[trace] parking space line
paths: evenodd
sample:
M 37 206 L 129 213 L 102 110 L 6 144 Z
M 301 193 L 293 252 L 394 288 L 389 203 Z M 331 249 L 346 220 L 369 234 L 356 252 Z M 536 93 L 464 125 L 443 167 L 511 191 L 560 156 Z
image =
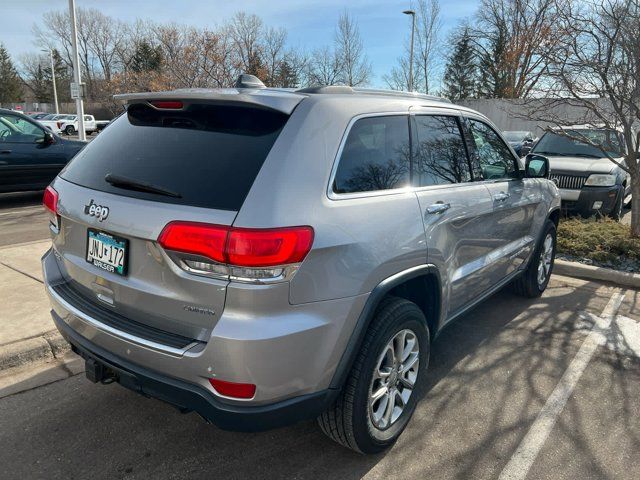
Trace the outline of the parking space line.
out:
M 526 477 L 532 465 L 554 426 L 557 418 L 562 411 L 571 394 L 598 347 L 606 343 L 606 334 L 625 296 L 623 292 L 615 291 L 600 316 L 595 319 L 593 326 L 576 355 L 570 364 L 529 430 L 500 475 L 499 480 L 521 480 Z

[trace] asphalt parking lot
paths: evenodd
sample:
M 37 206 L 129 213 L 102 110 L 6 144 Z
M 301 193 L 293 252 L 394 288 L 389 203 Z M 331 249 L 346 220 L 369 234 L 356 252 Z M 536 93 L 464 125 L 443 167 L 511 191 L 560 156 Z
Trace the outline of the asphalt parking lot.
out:
M 93 385 L 80 375 L 0 399 L 0 463 L 4 478 L 336 478 L 539 479 L 640 478 L 640 423 L 640 341 L 638 292 L 556 276 L 541 299 L 526 301 L 504 290 L 446 329 L 435 342 L 430 365 L 429 386 L 409 426 L 396 445 L 387 453 L 368 457 L 353 453 L 327 440 L 312 421 L 260 434 L 227 433 L 205 423 L 195 414 L 184 415 L 159 401 L 143 398 L 117 385 Z

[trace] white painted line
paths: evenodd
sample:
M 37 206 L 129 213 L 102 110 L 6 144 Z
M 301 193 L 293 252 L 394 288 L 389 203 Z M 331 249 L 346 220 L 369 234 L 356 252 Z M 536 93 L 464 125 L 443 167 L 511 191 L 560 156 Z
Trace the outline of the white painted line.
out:
M 605 335 L 603 335 L 609 327 L 624 298 L 624 293 L 616 291 L 612 296 L 602 313 L 595 322 L 590 332 L 554 390 L 546 402 L 532 426 L 501 473 L 498 480 L 524 480 L 532 465 L 554 426 L 558 416 L 562 411 L 567 401 L 597 348 L 605 342 Z

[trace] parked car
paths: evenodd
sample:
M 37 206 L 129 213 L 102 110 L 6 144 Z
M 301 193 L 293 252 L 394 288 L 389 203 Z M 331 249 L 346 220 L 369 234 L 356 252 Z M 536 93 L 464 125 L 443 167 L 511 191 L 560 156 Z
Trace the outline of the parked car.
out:
M 59 125 L 59 129 L 63 132 L 68 135 L 72 135 L 76 134 L 79 129 L 79 124 L 77 115 L 71 115 L 61 121 Z M 90 135 L 98 130 L 95 118 L 91 115 L 84 115 L 84 127 L 86 134 Z
M 63 139 L 58 136 L 23 114 L 0 108 L 0 192 L 6 192 L 36 190 L 43 190 L 75 154 L 83 147 L 86 143 Z
M 520 157 L 526 156 L 531 150 L 536 141 L 535 135 L 529 131 L 504 131 L 503 133 L 504 137 L 509 143 L 515 151 Z
M 236 90 L 191 90 L 120 95 L 128 109 L 78 155 L 48 188 L 43 201 L 50 214 L 53 246 L 43 258 L 44 277 L 56 327 L 86 361 L 87 378 L 95 382 L 116 382 L 143 394 L 175 404 L 229 430 L 261 430 L 317 416 L 323 432 L 342 445 L 364 453 L 378 452 L 392 445 L 407 425 L 426 381 L 431 342 L 446 325 L 509 283 L 525 297 L 539 296 L 546 287 L 553 267 L 560 199 L 556 186 L 546 179 L 549 161 L 543 157 L 527 158 L 524 170 L 493 124 L 481 114 L 434 97 L 338 86 L 291 90 L 260 88 L 257 79 L 242 77 Z
M 74 115 L 66 114 L 52 114 L 42 118 L 38 120 L 39 123 L 53 132 L 57 134 L 61 134 L 62 132 L 61 128 L 63 120 L 69 120 L 75 117 Z
M 544 134 L 531 152 L 544 155 L 549 158 L 551 167 L 551 178 L 560 188 L 563 209 L 568 213 L 589 216 L 599 213 L 609 216 L 617 220 L 621 219 L 623 206 L 631 200 L 631 192 L 630 177 L 622 168 L 610 161 L 601 149 L 591 145 L 581 139 L 603 146 L 605 151 L 618 162 L 624 164 L 624 156 L 626 148 L 621 132 L 604 128 L 595 128 L 583 125 L 578 125 L 560 129 L 555 129 Z
M 38 120 L 43 119 L 51 114 L 41 112 L 37 112 L 30 115 L 29 116 L 35 120 Z

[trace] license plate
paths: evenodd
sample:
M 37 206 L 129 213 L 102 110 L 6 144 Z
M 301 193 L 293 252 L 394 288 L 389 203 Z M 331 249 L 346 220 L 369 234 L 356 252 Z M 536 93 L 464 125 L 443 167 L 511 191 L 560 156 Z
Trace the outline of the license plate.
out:
M 88 228 L 87 249 L 86 260 L 95 266 L 109 272 L 124 276 L 127 271 L 127 254 L 128 240 L 100 231 Z

